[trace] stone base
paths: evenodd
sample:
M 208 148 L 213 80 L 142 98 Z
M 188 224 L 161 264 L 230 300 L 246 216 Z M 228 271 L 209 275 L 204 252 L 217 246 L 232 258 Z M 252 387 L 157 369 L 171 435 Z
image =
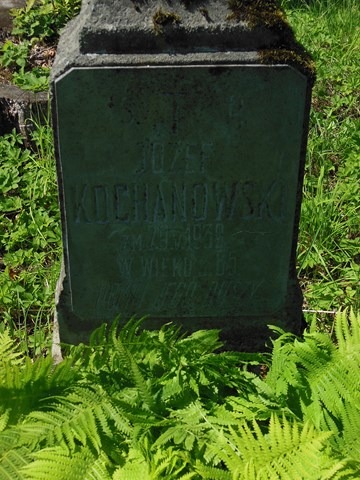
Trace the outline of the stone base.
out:
M 220 329 L 220 339 L 225 342 L 225 350 L 247 352 L 266 352 L 271 346 L 271 338 L 276 337 L 268 327 L 272 325 L 297 335 L 301 335 L 305 327 L 305 323 L 302 312 L 303 297 L 297 279 L 289 281 L 287 300 L 284 308 L 273 314 L 261 317 L 243 316 L 227 318 L 211 317 L 198 318 L 194 317 L 188 318 L 157 318 L 150 315 L 144 320 L 143 329 L 159 329 L 166 323 L 172 322 L 176 325 L 181 326 L 184 332 L 191 333 L 197 330 L 206 329 Z M 56 313 L 54 323 L 54 337 L 53 356 L 55 360 L 61 358 L 60 343 L 73 344 L 88 343 L 90 335 L 94 329 L 104 323 L 112 322 L 101 322 L 97 319 L 89 319 L 85 321 L 74 314 L 69 305 L 70 294 L 64 273 L 63 267 L 58 284 L 56 298 Z M 120 312 L 120 325 L 125 325 L 129 319 L 121 316 Z M 61 331 L 61 339 L 59 333 Z

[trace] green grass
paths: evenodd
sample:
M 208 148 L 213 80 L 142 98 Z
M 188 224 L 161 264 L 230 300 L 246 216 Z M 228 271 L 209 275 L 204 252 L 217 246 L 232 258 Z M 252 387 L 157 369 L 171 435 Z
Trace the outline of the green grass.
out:
M 298 271 L 305 294 L 306 308 L 332 311 L 350 305 L 359 310 L 360 212 L 359 206 L 360 190 L 360 100 L 360 8 L 354 0 L 332 1 L 292 2 L 288 0 L 287 5 L 288 18 L 298 38 L 313 56 L 316 64 L 318 78 L 314 86 L 309 135 L 298 252 Z
M 360 101 L 360 10 L 355 0 L 323 1 L 284 0 L 288 18 L 299 39 L 314 57 L 318 76 L 313 93 L 298 252 L 298 271 L 305 298 L 305 308 L 309 310 L 334 311 L 346 306 L 360 310 L 359 282 L 360 236 L 359 220 L 360 172 L 360 131 L 359 127 Z M 1 164 L 0 183 L 0 235 L 1 239 L 0 266 L 0 316 L 11 328 L 16 330 L 33 351 L 38 352 L 43 339 L 44 324 L 49 330 L 53 307 L 54 290 L 59 268 L 60 244 L 60 232 L 51 126 L 39 124 L 33 135 L 31 148 L 25 148 L 23 139 L 15 133 L 0 138 L 0 160 Z M 320 322 L 319 328 L 331 328 L 333 317 L 319 313 L 308 317 L 309 321 Z M 26 13 L 25 19 L 17 21 L 17 29 L 27 30 L 26 21 L 31 25 L 36 24 L 33 7 Z M 78 5 L 78 1 L 64 2 L 59 0 L 56 4 Z M 48 1 L 44 0 L 39 3 L 43 10 Z

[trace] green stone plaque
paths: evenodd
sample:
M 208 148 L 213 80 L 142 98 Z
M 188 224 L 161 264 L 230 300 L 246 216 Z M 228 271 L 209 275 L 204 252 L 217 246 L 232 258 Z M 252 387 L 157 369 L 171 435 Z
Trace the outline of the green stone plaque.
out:
M 296 206 L 307 87 L 307 78 L 290 66 L 238 65 L 207 66 L 173 66 L 72 68 L 55 80 L 57 128 L 62 186 L 65 258 L 68 287 L 68 306 L 79 321 L 91 322 L 111 320 L 119 313 L 124 317 L 147 314 L 160 319 L 219 319 L 249 317 L 266 317 L 284 309 L 287 298 Z

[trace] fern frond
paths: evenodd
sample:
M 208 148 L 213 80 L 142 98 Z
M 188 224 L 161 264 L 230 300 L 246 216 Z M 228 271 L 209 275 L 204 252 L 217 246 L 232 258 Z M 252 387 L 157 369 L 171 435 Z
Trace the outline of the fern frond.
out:
M 158 449 L 153 446 L 149 445 L 149 441 L 145 441 L 141 447 L 142 452 L 148 464 L 150 476 L 154 480 L 161 478 L 173 478 L 179 479 L 184 477 L 187 478 L 191 478 L 191 471 L 183 475 L 184 471 L 187 471 L 190 459 L 188 453 L 176 448 Z
M 25 466 L 22 470 L 26 476 L 25 479 L 33 480 L 112 480 L 107 468 L 109 461 L 104 453 L 100 453 L 98 456 L 93 454 L 90 448 L 84 448 L 70 455 L 68 451 L 59 447 L 47 448 L 33 454 L 35 460 L 31 463 Z
M 203 465 L 199 462 L 197 462 L 196 467 L 196 472 L 200 475 L 202 479 L 217 480 L 233 480 L 234 476 L 229 472 L 223 469 L 222 469 L 215 467 L 211 467 L 204 465 Z
M 2 432 L 7 427 L 10 417 L 10 415 L 11 409 L 8 409 L 3 412 L 5 413 L 0 414 L 0 432 Z
M 107 324 L 105 323 L 93 331 L 90 336 L 89 343 L 90 347 L 94 348 L 98 346 L 103 346 L 107 344 Z M 116 323 L 116 319 L 115 322 L 113 323 Z
M 13 424 L 17 422 L 19 418 L 29 412 L 41 397 L 44 387 L 46 387 L 46 378 L 52 366 L 52 360 L 40 359 L 32 364 L 29 358 L 24 358 L 21 364 L 11 365 L 11 362 L 3 364 L 3 368 L 0 372 L 0 396 L 1 402 L 0 407 L 0 411 L 9 410 L 8 424 Z
M 260 426 L 255 420 L 252 429 L 245 423 L 240 425 L 235 429 L 230 427 L 229 434 L 225 434 L 226 444 L 221 440 L 217 453 L 232 474 L 233 478 L 260 479 L 291 478 L 313 480 L 326 477 L 328 470 L 341 470 L 344 466 L 343 462 L 332 460 L 323 449 L 331 434 L 330 432 L 319 433 L 309 424 L 302 425 L 295 421 L 289 422 L 285 417 L 281 420 L 274 414 L 270 422 L 268 434 L 262 433 Z
M 341 453 L 344 454 L 353 461 L 358 463 L 360 469 L 360 404 L 353 404 L 345 403 L 343 411 L 341 415 L 342 427 L 341 434 L 336 437 L 335 441 L 338 446 Z
M 181 326 L 176 326 L 171 323 L 167 323 L 162 325 L 157 334 L 157 337 L 160 344 L 164 344 L 170 351 L 174 347 L 179 340 L 185 336 L 181 331 Z
M 295 360 L 296 358 L 294 352 L 293 345 L 296 338 L 294 335 L 286 333 L 281 335 L 279 338 L 273 341 L 273 348 L 271 365 L 266 377 L 266 384 L 272 388 L 277 397 L 286 396 L 290 386 L 300 389 L 303 384 L 302 380 L 301 373 L 297 367 Z
M 197 451 L 202 451 L 202 456 L 209 459 L 214 457 L 208 451 L 208 443 L 215 442 L 219 431 L 223 426 L 228 426 L 236 423 L 235 417 L 223 407 L 214 407 L 212 413 L 206 410 L 198 400 L 184 409 L 177 409 L 170 412 L 167 422 L 161 433 L 154 442 L 153 447 L 160 450 L 171 445 L 175 445 L 180 450 L 187 452 L 193 451 L 196 447 Z
M 352 309 L 349 314 L 348 310 L 338 311 L 335 318 L 335 332 L 338 345 L 340 351 L 345 352 L 349 350 L 351 351 L 355 348 L 358 351 L 360 347 L 360 314 L 356 314 Z
M 24 355 L 20 348 L 18 344 L 13 338 L 10 334 L 9 330 L 5 328 L 4 332 L 0 332 L 0 375 L 4 368 L 8 365 L 12 366 L 19 365 L 23 364 Z
M 191 354 L 199 352 L 202 356 L 213 352 L 223 346 L 223 343 L 219 339 L 220 330 L 211 329 L 209 330 L 199 330 L 186 337 L 181 339 L 177 342 L 179 347 L 181 346 L 184 355 L 191 352 Z
M 20 471 L 22 467 L 28 464 L 31 460 L 28 448 L 21 445 L 19 432 L 13 428 L 4 431 L 0 433 L 0 480 L 25 480 L 26 477 Z
M 149 468 L 146 462 L 144 457 L 139 450 L 135 449 L 130 449 L 124 466 L 119 468 L 115 471 L 113 476 L 113 480 L 153 480 L 149 472 Z
M 21 469 L 25 466 L 31 461 L 30 457 L 29 452 L 24 446 L 19 448 L 9 450 L 6 454 L 2 455 L 0 459 L 0 480 L 27 480 L 28 478 Z
M 95 386 L 91 388 L 83 386 L 74 388 L 67 396 L 61 397 L 57 397 L 57 403 L 54 403 L 51 410 L 47 412 L 39 411 L 32 412 L 28 417 L 22 429 L 27 431 L 28 436 L 38 428 L 43 428 L 43 437 L 49 447 L 59 445 L 72 451 L 76 450 L 77 445 L 91 445 L 98 453 L 101 449 L 102 445 L 102 436 L 111 434 L 112 428 L 109 422 L 113 422 L 121 432 L 126 434 L 131 431 L 128 420 L 122 417 L 121 413 L 115 406 L 112 401 L 101 388 Z
M 353 313 L 348 314 L 344 312 L 336 314 L 335 327 L 338 344 L 334 343 L 328 334 L 315 332 L 305 333 L 303 340 L 291 338 L 287 334 L 282 336 L 274 342 L 273 362 L 265 381 L 274 391 L 277 397 L 278 403 L 283 403 L 296 416 L 305 420 L 310 420 L 318 430 L 331 430 L 336 435 L 341 437 L 343 428 L 342 421 L 344 414 L 344 409 L 349 409 L 348 405 L 360 405 L 360 316 Z M 335 444 L 335 435 L 330 443 Z
M 196 477 L 197 475 L 197 473 L 195 472 L 190 472 L 185 474 L 180 477 L 177 476 L 176 478 L 179 480 L 190 480 Z
M 155 408 L 155 400 L 152 394 L 148 384 L 143 375 L 137 363 L 133 357 L 131 353 L 126 347 L 123 342 L 120 336 L 116 337 L 114 330 L 113 337 L 113 343 L 115 347 L 116 351 L 120 358 L 123 364 L 123 368 L 127 369 L 128 373 L 131 375 L 131 379 L 135 385 L 145 408 L 152 410 Z
M 15 424 L 18 420 L 37 407 L 38 403 L 47 399 L 51 396 L 60 393 L 66 386 L 71 384 L 79 375 L 72 367 L 72 360 L 66 360 L 55 367 L 54 368 L 51 356 L 46 358 L 41 357 L 34 361 L 26 356 L 21 357 L 21 363 L 18 354 L 15 351 L 15 364 L 11 359 L 14 357 L 10 354 L 8 361 L 3 361 L 0 370 L 0 411 L 9 410 L 8 424 Z
M 337 349 L 328 338 L 323 337 L 318 334 L 312 334 L 305 337 L 305 342 L 295 342 L 294 349 L 298 357 L 298 364 L 302 366 L 306 372 L 306 376 L 311 392 L 311 399 L 325 406 L 327 410 L 337 417 L 341 415 L 343 408 L 343 402 L 356 403 L 360 402 L 360 345 L 352 348 L 347 344 L 346 351 Z
M 140 328 L 146 319 L 146 316 L 137 319 L 136 317 L 133 317 L 122 326 L 119 333 L 116 337 L 125 345 L 130 349 L 132 345 L 137 347 L 139 343 L 139 335 Z M 119 323 L 119 317 L 116 322 Z M 116 334 L 116 328 L 114 332 Z
M 143 441 L 138 444 L 136 448 L 131 448 L 128 455 L 124 466 L 118 469 L 113 477 L 118 479 L 128 478 L 132 480 L 138 478 L 152 480 L 157 480 L 161 478 L 167 479 L 188 480 L 196 477 L 196 472 L 191 467 L 191 458 L 189 453 L 183 451 L 172 447 L 164 449 L 155 447 L 148 438 L 144 438 Z

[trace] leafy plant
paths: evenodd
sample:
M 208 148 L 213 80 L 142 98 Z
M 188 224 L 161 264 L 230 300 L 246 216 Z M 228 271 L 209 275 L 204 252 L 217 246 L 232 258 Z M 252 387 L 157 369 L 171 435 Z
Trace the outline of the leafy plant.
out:
M 16 44 L 10 40 L 7 40 L 4 44 L 2 48 L 2 53 L 1 62 L 3 66 L 9 67 L 16 66 L 22 68 L 26 67 L 26 62 L 28 54 L 29 47 L 26 43 Z
M 79 13 L 82 0 L 27 0 L 26 7 L 12 10 L 13 20 L 12 39 L 7 39 L 1 49 L 0 64 L 12 72 L 12 82 L 24 90 L 47 91 L 51 64 L 56 50 L 55 46 L 61 30 L 69 20 Z
M 27 0 L 25 8 L 19 9 L 13 11 L 14 17 L 12 34 L 21 38 L 33 41 L 37 40 L 52 42 L 58 38 L 60 31 L 66 24 L 69 20 L 79 13 L 81 5 L 81 0 Z
M 181 335 L 178 329 L 167 324 L 158 331 L 141 330 L 141 321 L 132 320 L 119 329 L 117 322 L 107 331 L 106 325 L 94 332 L 89 346 L 68 346 L 65 362 L 51 368 L 51 359 L 41 357 L 34 364 L 7 332 L 0 335 L 0 400 L 0 478 L 29 479 L 100 479 L 221 479 L 272 479 L 303 478 L 354 479 L 360 476 L 359 448 L 360 326 L 360 316 L 343 312 L 336 317 L 336 344 L 327 333 L 308 332 L 302 340 L 284 332 L 275 340 L 272 354 L 268 360 L 260 356 L 230 352 L 214 353 L 220 346 L 217 331 L 200 331 L 188 336 Z M 250 365 L 266 362 L 269 369 L 265 379 L 250 372 Z M 177 385 L 181 377 L 181 390 Z
M 32 135 L 32 149 L 24 148 L 23 139 L 15 131 L 0 138 L 0 159 L 1 163 L 0 180 L 0 234 L 2 241 L 0 256 L 0 315 L 12 329 L 19 324 L 20 331 L 25 330 L 27 341 L 34 349 L 39 342 L 40 331 L 40 322 L 45 329 L 45 317 L 51 317 L 54 287 L 58 273 L 58 260 L 60 253 L 60 227 L 52 141 L 52 133 L 49 124 L 42 125 L 38 124 L 36 130 Z

